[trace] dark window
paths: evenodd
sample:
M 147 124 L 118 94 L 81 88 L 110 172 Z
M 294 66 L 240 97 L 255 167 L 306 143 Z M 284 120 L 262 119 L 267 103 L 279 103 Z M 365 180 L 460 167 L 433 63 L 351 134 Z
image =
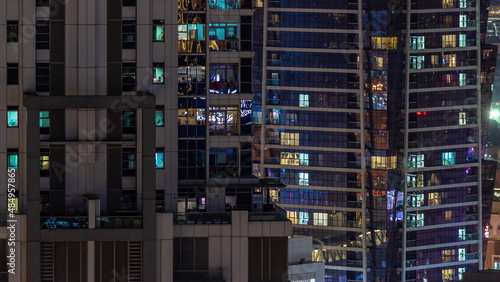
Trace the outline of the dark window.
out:
M 125 49 L 135 49 L 136 47 L 136 22 L 132 20 L 124 20 L 122 23 L 122 48 Z
M 221 148 L 217 149 L 210 149 L 210 178 L 223 178 L 238 177 L 239 173 L 237 154 L 237 148 Z
M 136 85 L 136 64 L 134 63 L 123 63 L 122 68 L 122 91 L 135 91 Z
M 18 25 L 18 21 L 7 21 L 7 42 L 18 42 L 18 29 L 19 31 Z
M 153 84 L 164 84 L 164 69 L 165 71 L 164 63 L 153 63 Z
M 10 85 L 17 85 L 19 76 L 18 73 L 18 64 L 16 63 L 8 63 L 7 66 L 7 84 Z
M 47 20 L 37 20 L 36 23 L 36 49 L 49 49 L 50 43 L 49 45 L 50 39 L 50 30 L 49 21 Z
M 131 148 L 123 148 L 122 151 L 122 176 L 135 176 L 136 174 L 136 160 L 137 160 L 136 156 L 135 149 Z
M 49 1 L 51 0 L 36 0 L 36 6 L 49 6 Z
M 125 134 L 135 134 L 136 130 L 136 112 L 133 110 L 126 110 L 122 111 L 122 133 Z
M 37 63 L 36 66 L 36 91 L 41 92 L 48 92 L 50 88 L 49 89 L 49 84 L 50 78 L 49 80 L 50 67 L 49 63 Z
M 50 158 L 49 149 L 42 148 L 41 150 L 40 148 L 40 176 L 44 177 L 49 176 L 50 160 Z
M 163 42 L 164 40 L 165 27 L 164 20 L 153 20 L 153 41 L 156 42 Z
M 136 0 L 122 0 L 122 5 L 125 6 L 136 6 Z
M 164 211 L 165 203 L 165 197 L 164 190 L 156 190 L 156 211 L 158 212 L 162 212 Z

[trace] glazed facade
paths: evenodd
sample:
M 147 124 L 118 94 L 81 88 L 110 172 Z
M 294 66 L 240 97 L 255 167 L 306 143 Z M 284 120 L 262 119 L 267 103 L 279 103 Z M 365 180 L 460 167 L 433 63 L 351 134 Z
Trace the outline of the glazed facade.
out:
M 260 177 L 280 179 L 287 187 L 270 191 L 271 199 L 285 208 L 297 234 L 312 235 L 317 241 L 316 259 L 325 262 L 326 281 L 445 281 L 462 278 L 463 272 L 482 268 L 484 228 L 489 218 L 487 208 L 483 211 L 481 207 L 489 198 L 489 174 L 483 172 L 481 161 L 495 66 L 496 48 L 483 45 L 488 3 L 484 1 L 443 0 L 437 1 L 268 1 L 256 10 L 254 45 L 256 53 L 255 88 L 256 96 L 254 116 L 254 173 Z

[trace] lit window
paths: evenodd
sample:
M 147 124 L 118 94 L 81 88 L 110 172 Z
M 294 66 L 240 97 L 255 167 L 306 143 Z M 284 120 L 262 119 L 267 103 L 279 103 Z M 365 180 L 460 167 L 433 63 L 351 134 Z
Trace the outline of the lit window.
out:
M 303 166 L 308 166 L 309 164 L 309 154 L 305 153 L 300 153 L 299 155 L 300 165 Z
M 424 154 L 419 154 L 415 155 L 409 155 L 408 158 L 408 168 L 421 168 L 425 167 L 424 164 Z
M 440 200 L 439 193 L 435 192 L 433 193 L 429 193 L 428 196 L 428 205 L 432 206 L 433 205 L 439 205 L 441 203 Z
M 454 269 L 443 269 L 442 272 L 442 280 L 443 282 L 452 281 L 453 279 L 454 273 Z
M 216 93 L 221 94 L 225 93 L 228 94 L 239 93 L 238 88 L 237 69 L 237 65 L 210 65 L 210 93 Z
M 454 152 L 443 152 L 442 155 L 442 165 L 454 165 L 455 163 L 455 159 L 456 153 Z
M 299 185 L 309 185 L 309 173 L 299 172 Z
M 313 213 L 313 224 L 316 225 L 323 226 L 327 226 L 328 224 L 328 214 L 326 213 L 315 213 L 317 212 Z
M 391 156 L 387 157 L 379 156 L 371 156 L 371 167 L 374 169 L 395 169 L 397 166 L 397 156 Z
M 41 110 L 39 113 L 39 120 L 40 134 L 49 134 L 50 126 L 50 111 L 45 110 Z
M 192 20 L 194 24 L 182 24 L 178 25 L 178 40 L 181 41 L 198 41 L 205 40 L 205 24 L 200 24 L 201 20 L 202 19 L 196 19 L 196 18 Z
M 466 47 L 467 45 L 467 35 L 465 34 L 459 34 L 459 47 Z
M 459 248 L 458 251 L 458 259 L 459 261 L 463 261 L 466 260 L 466 249 L 464 248 Z
M 209 3 L 210 10 L 211 9 L 240 9 L 240 0 L 210 0 Z M 244 1 L 246 0 L 242 0 Z
M 233 23 L 209 23 L 209 40 L 210 38 L 209 49 L 212 51 L 239 51 L 239 34 L 238 30 L 239 28 L 239 24 Z
M 10 127 L 18 127 L 19 125 L 18 112 L 17 107 L 12 107 L 12 109 L 8 109 L 7 112 L 7 126 Z
M 413 194 L 409 193 L 407 196 L 408 204 L 409 207 L 420 207 L 424 205 L 424 195 L 423 193 Z
M 299 145 L 300 137 L 300 133 L 280 133 L 280 144 L 283 145 Z
M 454 8 L 455 0 L 442 0 L 442 8 Z
M 19 167 L 19 154 L 16 152 L 8 152 L 7 156 L 8 166 L 9 169 L 18 169 Z
M 467 84 L 466 73 L 459 73 L 459 86 L 465 86 Z
M 410 49 L 425 49 L 425 36 L 410 36 Z
M 302 107 L 309 107 L 309 95 L 307 94 L 299 94 L 299 106 Z
M 442 63 L 444 67 L 456 67 L 456 54 L 448 54 L 443 56 L 443 59 Z
M 307 225 L 309 221 L 309 216 L 308 212 L 299 212 L 299 224 Z
M 424 218 L 424 214 L 420 213 L 422 214 L 418 214 L 416 215 L 417 221 L 417 226 L 416 224 L 417 228 L 419 226 L 424 226 L 425 224 Z
M 165 27 L 164 22 L 163 20 L 153 20 L 153 41 L 158 42 L 163 42 L 164 40 Z
M 468 19 L 467 15 L 459 15 L 459 27 L 467 27 L 467 23 Z
M 125 134 L 135 134 L 136 126 L 136 112 L 133 110 L 126 110 L 122 111 L 122 133 Z
M 445 211 L 444 216 L 445 220 L 451 220 L 453 217 L 453 211 L 449 210 L 447 211 Z
M 466 232 L 465 228 L 461 228 L 463 229 L 458 229 L 458 236 L 459 240 L 466 240 Z
M 164 152 L 157 152 L 155 154 L 155 165 L 157 169 L 163 169 L 164 167 Z M 163 149 L 162 147 L 161 149 L 157 149 L 157 151 L 160 150 L 162 151 Z
M 299 153 L 281 152 L 280 155 L 280 164 L 283 165 L 299 165 Z
M 459 112 L 459 125 L 463 125 L 467 124 L 466 119 L 466 112 Z
M 397 37 L 372 37 L 372 49 L 389 50 L 397 49 Z
M 442 47 L 445 48 L 456 47 L 456 35 L 454 34 L 450 35 L 442 35 Z
M 287 217 L 292 223 L 293 224 L 298 224 L 298 220 L 297 213 L 296 211 L 287 211 Z
M 466 271 L 466 268 L 465 267 L 462 267 L 458 268 L 458 280 L 461 281 L 463 280 L 463 273 L 467 272 Z M 499 268 L 495 268 L 493 269 L 497 269 Z M 461 1 L 460 3 L 462 3 L 462 0 Z
M 7 42 L 18 42 L 18 38 L 19 30 L 18 21 L 7 21 Z
M 446 262 L 450 262 L 452 261 L 454 256 L 455 256 L 455 251 L 454 249 L 452 250 L 441 250 L 441 260 L 444 264 Z
M 164 125 L 164 110 L 163 106 L 157 106 L 157 109 L 155 111 L 155 125 L 158 127 L 163 127 Z
M 134 63 L 123 63 L 122 66 L 122 91 L 135 91 L 136 87 L 136 64 Z
M 41 149 L 40 156 L 40 176 L 49 176 L 50 162 L 50 157 L 48 149 Z
M 178 125 L 201 125 L 205 124 L 205 108 L 190 108 L 186 109 L 178 109 Z
M 439 67 L 441 66 L 440 57 L 439 55 L 431 55 L 431 66 L 434 67 Z
M 135 176 L 136 174 L 136 154 L 134 149 L 132 148 L 123 148 L 122 151 L 122 176 Z
M 410 69 L 420 69 L 424 68 L 424 66 L 425 56 L 410 56 L 410 60 L 411 64 L 410 65 Z
M 122 48 L 125 49 L 135 49 L 136 47 L 136 21 L 132 20 L 126 20 L 122 21 Z
M 239 112 L 238 107 L 209 107 L 209 131 L 210 135 L 238 135 L 239 131 L 238 127 L 239 119 Z
M 164 84 L 164 63 L 153 63 L 153 84 Z

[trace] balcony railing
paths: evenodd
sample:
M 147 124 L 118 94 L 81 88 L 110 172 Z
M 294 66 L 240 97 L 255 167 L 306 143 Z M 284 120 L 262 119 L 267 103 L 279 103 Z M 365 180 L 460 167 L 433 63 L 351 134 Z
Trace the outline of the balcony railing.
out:
M 174 214 L 174 222 L 177 224 L 231 224 L 231 213 L 227 212 L 216 213 L 196 212 L 187 212 L 185 213 L 180 213 Z
M 43 229 L 84 229 L 88 228 L 88 217 L 79 217 L 61 216 L 56 217 L 40 217 L 40 228 Z
M 143 226 L 143 220 L 142 216 L 99 216 L 101 217 L 96 217 L 96 228 L 142 228 Z

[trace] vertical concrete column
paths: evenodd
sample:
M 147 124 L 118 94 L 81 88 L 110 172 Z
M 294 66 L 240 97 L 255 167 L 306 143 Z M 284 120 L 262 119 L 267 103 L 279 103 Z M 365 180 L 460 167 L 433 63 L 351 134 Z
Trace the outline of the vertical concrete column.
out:
M 93 200 L 88 200 L 88 219 L 89 229 L 95 229 L 97 224 L 97 227 L 99 227 L 99 225 L 100 224 L 96 223 L 96 217 L 100 216 L 100 199 L 91 199 Z
M 95 279 L 95 241 L 87 241 L 87 262 L 86 260 L 87 268 L 87 282 L 93 282 Z M 90 226 L 90 221 L 89 224 Z

